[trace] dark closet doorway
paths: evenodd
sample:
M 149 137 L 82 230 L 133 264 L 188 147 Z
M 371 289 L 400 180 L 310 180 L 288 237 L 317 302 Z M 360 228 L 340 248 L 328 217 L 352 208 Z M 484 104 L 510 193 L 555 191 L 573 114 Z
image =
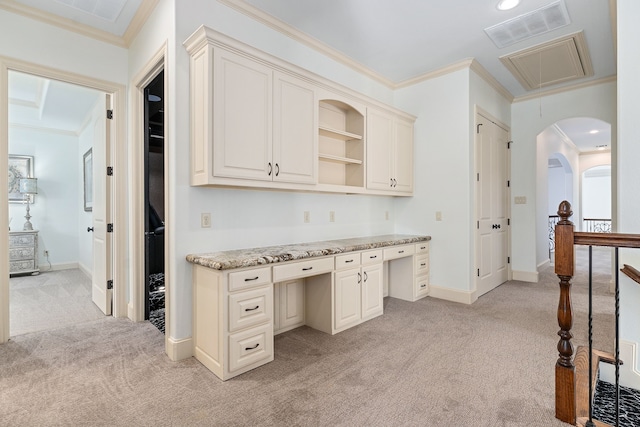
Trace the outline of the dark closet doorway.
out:
M 165 332 L 165 301 L 164 256 L 165 236 L 164 221 L 165 215 L 164 206 L 164 72 L 162 70 L 144 90 L 145 99 L 144 112 L 144 126 L 145 132 L 144 145 L 144 158 L 145 180 L 144 185 L 145 207 L 145 317 L 161 331 Z

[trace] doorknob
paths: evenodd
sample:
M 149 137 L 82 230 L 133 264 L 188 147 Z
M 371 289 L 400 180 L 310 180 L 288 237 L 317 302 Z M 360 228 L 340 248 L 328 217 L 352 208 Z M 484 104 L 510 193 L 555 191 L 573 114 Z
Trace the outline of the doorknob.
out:
M 94 228 L 92 227 L 87 227 L 87 232 L 93 232 L 94 230 Z

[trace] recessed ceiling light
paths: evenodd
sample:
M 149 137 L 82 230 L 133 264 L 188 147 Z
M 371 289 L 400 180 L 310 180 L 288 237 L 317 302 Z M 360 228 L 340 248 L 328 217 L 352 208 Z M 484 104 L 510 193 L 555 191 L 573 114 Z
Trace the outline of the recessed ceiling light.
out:
M 595 134 L 599 133 L 599 130 L 595 130 L 595 129 L 588 132 L 591 134 Z
M 504 11 L 512 9 L 516 7 L 520 2 L 520 0 L 500 0 L 497 5 L 497 9 Z
M 600 150 L 605 150 L 607 147 L 607 145 L 599 145 L 595 147 L 597 148 L 595 149 Z

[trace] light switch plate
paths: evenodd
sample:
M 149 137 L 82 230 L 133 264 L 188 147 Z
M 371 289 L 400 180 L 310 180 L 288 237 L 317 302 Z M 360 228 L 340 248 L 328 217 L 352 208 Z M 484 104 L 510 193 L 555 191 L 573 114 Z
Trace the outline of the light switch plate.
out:
M 527 202 L 526 196 L 515 196 L 514 201 L 515 204 L 526 204 Z
M 210 228 L 211 226 L 211 213 L 201 213 L 201 228 Z

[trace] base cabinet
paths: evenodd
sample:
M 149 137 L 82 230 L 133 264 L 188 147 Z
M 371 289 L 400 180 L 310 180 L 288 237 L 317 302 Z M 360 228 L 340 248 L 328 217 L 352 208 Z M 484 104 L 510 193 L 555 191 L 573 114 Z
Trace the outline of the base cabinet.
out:
M 296 279 L 274 284 L 274 303 L 275 307 L 274 314 L 274 335 L 305 325 L 305 284 L 304 279 Z

